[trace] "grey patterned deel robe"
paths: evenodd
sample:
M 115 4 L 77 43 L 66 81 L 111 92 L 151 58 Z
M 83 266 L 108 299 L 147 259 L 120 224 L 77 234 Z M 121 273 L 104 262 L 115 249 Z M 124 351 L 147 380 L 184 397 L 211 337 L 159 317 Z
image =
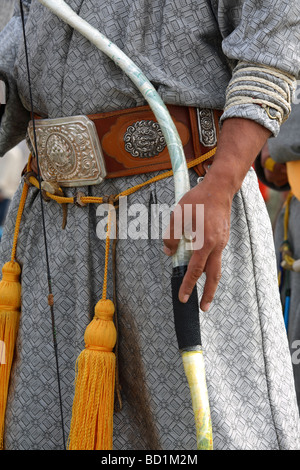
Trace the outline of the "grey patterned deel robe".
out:
M 222 278 L 209 313 L 200 313 L 215 449 L 300 449 L 299 419 L 290 357 L 281 312 L 271 227 L 254 171 L 250 170 L 233 202 L 230 240 L 224 251 Z M 155 86 L 166 103 L 223 109 L 227 87 L 237 62 L 252 62 L 256 71 L 251 81 L 261 74 L 258 64 L 274 67 L 294 75 L 299 74 L 299 3 L 295 1 L 269 0 L 164 0 L 67 0 L 70 6 L 112 40 L 139 65 Z M 116 280 L 119 327 L 119 362 L 123 409 L 114 416 L 114 450 L 192 450 L 196 448 L 194 422 L 190 396 L 174 334 L 170 283 L 171 261 L 163 254 L 161 240 L 128 239 L 117 241 Z M 5 449 L 62 449 L 62 441 L 51 325 L 47 304 L 47 283 L 38 193 L 34 188 L 30 188 L 19 237 L 17 256 L 22 266 L 22 313 L 6 417 Z M 56 117 L 105 111 L 143 105 L 143 100 L 128 78 L 108 59 L 35 0 L 23 2 L 28 6 L 26 27 L 35 111 L 43 116 Z M 97 235 L 98 218 L 95 206 L 69 207 L 67 228 L 61 229 L 62 209 L 52 202 L 46 204 L 45 215 L 54 297 L 66 434 L 69 428 L 74 387 L 75 361 L 83 346 L 83 335 L 101 293 L 104 264 L 104 243 Z M 0 76 L 8 86 L 8 99 L 0 133 L 1 154 L 24 137 L 28 119 L 29 99 L 20 18 L 17 13 L 0 35 Z M 172 179 L 151 184 L 128 198 L 128 204 L 148 204 L 152 200 L 172 206 L 174 197 Z M 270 119 L 262 108 L 254 104 L 245 104 L 227 109 L 224 118 L 238 116 L 253 119 L 270 129 L 276 135 L 279 129 L 278 121 Z M 97 186 L 81 189 L 91 195 L 114 194 L 147 179 L 149 175 L 108 180 Z M 1 265 L 9 259 L 15 219 L 22 183 L 12 202 L 0 248 Z M 280 87 L 282 79 L 264 73 L 264 77 Z M 196 174 L 191 170 L 191 186 L 197 184 Z M 113 298 L 111 270 L 108 295 Z M 201 293 L 204 281 L 202 277 L 197 285 Z M 76 189 L 67 189 L 66 195 L 74 194 Z

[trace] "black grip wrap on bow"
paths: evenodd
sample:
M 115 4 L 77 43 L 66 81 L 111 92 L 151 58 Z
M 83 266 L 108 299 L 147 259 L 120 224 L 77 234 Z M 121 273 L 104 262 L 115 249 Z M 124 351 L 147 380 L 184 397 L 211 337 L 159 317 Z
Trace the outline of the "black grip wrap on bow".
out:
M 187 303 L 183 303 L 179 301 L 178 295 L 181 284 L 187 268 L 186 266 L 174 267 L 173 269 L 171 281 L 175 329 L 177 337 L 179 349 L 182 350 L 187 349 L 193 349 L 201 345 L 200 321 L 199 314 L 199 305 L 196 285 Z

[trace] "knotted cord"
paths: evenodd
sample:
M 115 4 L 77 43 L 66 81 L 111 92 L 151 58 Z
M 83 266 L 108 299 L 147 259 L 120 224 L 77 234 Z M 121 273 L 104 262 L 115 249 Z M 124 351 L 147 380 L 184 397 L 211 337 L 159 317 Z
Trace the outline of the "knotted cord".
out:
M 164 179 L 173 175 L 173 170 L 170 170 L 163 173 L 157 175 L 144 182 L 137 185 L 131 187 L 118 194 L 111 196 L 115 202 L 119 200 L 122 197 L 128 196 L 141 189 L 145 186 L 158 181 Z M 75 204 L 78 202 L 78 197 L 67 197 L 55 195 L 45 191 L 45 196 L 50 199 L 60 204 L 68 204 L 66 203 Z M 187 163 L 187 167 L 190 169 L 196 166 L 212 157 L 216 152 L 216 147 L 199 157 Z M 104 197 L 100 196 L 83 196 L 81 195 L 79 199 L 82 205 L 94 203 L 99 204 L 105 202 Z M 40 187 L 39 183 L 36 177 L 32 175 L 31 171 L 29 169 L 27 181 L 32 185 L 38 188 Z

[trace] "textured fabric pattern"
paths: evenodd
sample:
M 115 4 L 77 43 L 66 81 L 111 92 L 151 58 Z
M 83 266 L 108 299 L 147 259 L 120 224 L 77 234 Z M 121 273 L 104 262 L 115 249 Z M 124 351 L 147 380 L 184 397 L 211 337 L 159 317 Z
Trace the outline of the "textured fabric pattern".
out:
M 116 43 L 142 70 L 155 85 L 163 100 L 168 103 L 224 109 L 225 93 L 233 69 L 239 60 L 276 67 L 297 76 L 300 70 L 299 29 L 295 21 L 300 15 L 300 7 L 298 1 L 264 0 L 202 0 L 192 1 L 166 0 L 162 7 L 161 0 L 111 1 L 87 0 L 72 0 L 67 2 L 79 15 Z M 86 40 L 43 7 L 38 1 L 34 0 L 31 5 L 27 26 L 32 84 L 34 91 L 34 107 L 36 112 L 49 117 L 59 117 L 65 115 L 86 114 L 143 105 L 141 94 L 117 66 Z M 278 123 L 270 118 L 256 105 L 231 109 L 224 117 L 241 116 L 256 120 L 269 128 L 275 136 L 278 132 Z M 23 47 L 21 43 L 17 58 L 15 78 L 23 102 L 29 110 L 29 96 Z M 17 138 L 9 133 L 9 129 L 4 129 L 0 135 L 0 156 L 4 145 L 15 145 Z M 2 56 L 2 44 L 8 47 L 16 44 L 16 37 L 1 35 L 0 60 L 0 71 L 5 60 Z M 12 102 L 7 105 L 7 119 L 13 119 L 20 114 L 18 104 Z M 15 93 L 13 86 L 11 93 Z
M 202 332 L 212 412 L 215 449 L 299 449 L 299 422 L 289 353 L 281 315 L 271 230 L 264 204 L 260 196 L 255 175 L 251 170 L 233 205 L 231 239 L 224 253 L 223 274 L 214 303 L 208 314 L 201 314 Z M 130 1 L 67 0 L 73 9 L 111 38 L 142 67 L 167 103 L 196 105 L 223 109 L 226 88 L 237 60 L 263 58 L 266 64 L 277 66 L 283 60 L 289 72 L 298 73 L 300 56 L 293 51 L 295 29 L 290 21 L 289 29 L 277 29 L 278 21 L 269 32 L 266 21 L 260 28 L 260 10 L 270 10 L 272 19 L 279 12 L 287 18 L 298 13 L 297 3 L 266 0 L 224 1 L 219 2 L 176 0 L 163 2 L 142 0 Z M 171 261 L 163 255 L 161 240 L 119 240 L 117 247 L 117 285 L 120 334 L 120 375 L 124 405 L 123 410 L 115 416 L 114 449 L 195 449 L 195 432 L 189 394 L 173 331 L 170 291 Z M 5 443 L 7 449 L 58 449 L 62 445 L 51 327 L 47 304 L 47 285 L 39 201 L 36 190 L 31 189 L 23 219 L 18 247 L 18 259 L 22 265 L 23 298 L 22 315 L 7 411 Z M 27 27 L 35 112 L 50 117 L 98 112 L 143 104 L 139 93 L 118 68 L 79 35 L 46 10 L 36 1 L 32 1 Z M 66 432 L 69 426 L 72 404 L 75 360 L 83 345 L 83 332 L 93 313 L 93 307 L 101 295 L 105 244 L 95 235 L 98 221 L 95 206 L 69 207 L 67 229 L 61 231 L 62 211 L 54 202 L 46 205 L 46 223 L 55 305 Z M 151 197 L 170 206 L 173 202 L 173 180 L 157 183 L 131 196 L 130 201 L 148 204 Z M 147 178 L 139 177 L 114 180 L 83 190 L 93 195 L 117 193 Z M 12 203 L 0 249 L 0 264 L 10 258 L 13 228 L 18 201 L 19 192 Z M 20 46 L 15 64 L 15 78 L 23 104 L 28 108 L 28 90 L 24 78 L 25 73 L 24 52 Z M 266 126 L 272 125 L 267 115 L 258 117 L 257 106 L 248 108 L 250 118 L 262 120 Z M 259 54 L 260 41 L 252 42 L 258 27 L 269 53 Z M 7 103 L 7 116 L 14 117 L 18 108 Z M 9 132 L 4 129 L 1 142 L 7 143 Z M 282 48 L 274 50 L 273 44 L 279 37 Z M 249 15 L 250 24 L 246 15 L 258 8 L 258 16 Z M 230 47 L 230 37 L 236 28 L 237 34 Z M 112 282 L 110 277 L 108 296 L 112 297 Z M 191 172 L 191 182 L 195 185 L 196 175 Z M 285 44 L 291 44 L 287 55 Z
M 255 173 L 251 171 L 240 193 L 235 197 L 232 214 L 232 233 L 223 258 L 223 276 L 211 310 L 201 314 L 202 334 L 211 406 L 215 449 L 279 449 L 299 448 L 298 416 L 295 411 L 295 397 L 290 358 L 283 326 L 278 292 L 271 231 L 264 204 L 259 193 Z M 195 449 L 195 433 L 189 393 L 174 335 L 170 292 L 170 260 L 163 254 L 160 240 L 119 240 L 117 246 L 117 284 L 120 337 L 120 378 L 124 403 L 122 412 L 115 414 L 114 445 L 115 450 L 136 449 Z M 7 449 L 61 449 L 61 434 L 50 320 L 47 305 L 46 279 L 42 240 L 39 229 L 39 199 L 32 188 L 24 216 L 18 247 L 18 256 L 22 262 L 23 302 L 20 332 L 7 413 L 5 442 Z M 99 221 L 94 205 L 85 208 L 71 207 L 66 231 L 61 230 L 60 208 L 50 202 L 46 207 L 46 220 L 55 304 L 66 431 L 70 423 L 75 360 L 83 345 L 83 333 L 96 301 L 100 298 L 104 263 L 103 243 L 96 237 L 96 225 Z M 163 181 L 150 186 L 130 197 L 130 203 L 148 203 L 152 195 L 160 203 L 173 204 L 173 181 Z M 1 262 L 8 258 L 12 238 L 12 230 L 18 202 L 17 197 L 12 206 L 2 244 Z M 90 190 L 92 194 L 117 192 L 129 186 L 130 180 L 117 179 Z M 192 185 L 196 183 L 196 175 L 191 174 Z M 265 295 L 266 284 L 269 296 Z

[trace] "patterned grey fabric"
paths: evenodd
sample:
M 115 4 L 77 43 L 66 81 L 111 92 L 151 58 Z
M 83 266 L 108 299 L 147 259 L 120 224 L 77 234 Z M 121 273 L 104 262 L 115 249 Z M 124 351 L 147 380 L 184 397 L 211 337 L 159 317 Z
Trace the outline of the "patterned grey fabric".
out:
M 211 406 L 215 449 L 299 449 L 299 420 L 292 375 L 291 361 L 281 315 L 271 228 L 254 174 L 251 170 L 233 204 L 231 237 L 224 254 L 222 279 L 212 307 L 207 314 L 201 313 L 202 333 Z M 282 63 L 285 70 L 298 75 L 300 57 L 294 49 L 297 28 L 290 19 L 298 17 L 299 7 L 297 2 L 249 0 L 242 1 L 174 0 L 158 1 L 139 0 L 129 1 L 68 0 L 68 4 L 114 41 L 142 67 L 167 103 L 196 105 L 223 109 L 225 93 L 233 68 L 238 60 L 262 60 L 267 65 L 278 66 Z M 124 405 L 123 410 L 115 415 L 114 448 L 118 450 L 131 449 L 195 449 L 194 419 L 188 390 L 174 336 L 170 291 L 170 260 L 163 255 L 161 241 L 119 240 L 117 246 L 117 286 L 120 335 L 120 375 Z M 7 449 L 59 449 L 62 445 L 51 327 L 47 303 L 47 286 L 39 201 L 36 191 L 31 188 L 23 219 L 18 247 L 18 259 L 22 265 L 23 298 L 22 315 L 7 411 L 5 443 Z M 37 1 L 32 1 L 27 24 L 35 112 L 49 117 L 105 111 L 143 104 L 139 93 L 119 69 L 78 34 L 44 9 Z M 56 315 L 66 432 L 69 426 L 72 402 L 75 360 L 83 345 L 84 329 L 92 315 L 95 302 L 101 297 L 104 245 L 96 235 L 97 218 L 95 206 L 69 207 L 67 229 L 61 230 L 61 208 L 50 202 L 45 211 Z M 129 201 L 148 204 L 152 193 L 160 203 L 173 204 L 173 180 L 157 183 L 131 196 Z M 146 175 L 132 178 L 111 180 L 83 191 L 94 195 L 117 193 L 144 180 Z M 9 258 L 20 189 L 11 206 L 0 250 L 1 265 Z M 28 90 L 24 77 L 26 73 L 23 50 L 20 46 L 15 64 L 15 78 L 23 104 L 28 108 Z M 255 105 L 247 109 L 249 117 L 261 121 L 275 133 L 274 122 Z M 9 129 L 2 129 L 0 148 L 8 143 Z M 8 102 L 6 116 L 15 116 L 17 107 Z M 279 16 L 289 19 L 289 27 L 279 27 Z M 191 183 L 196 185 L 196 175 L 191 171 Z M 243 116 L 243 108 L 231 112 Z M 112 298 L 112 278 L 108 284 Z M 261 43 L 268 52 L 260 53 Z M 198 287 L 202 291 L 203 278 Z M 0 54 L 2 62 L 2 35 Z
M 232 233 L 223 258 L 223 276 L 211 310 L 201 314 L 202 333 L 212 417 L 215 449 L 299 449 L 299 427 L 290 357 L 283 325 L 276 279 L 276 271 L 271 230 L 264 203 L 259 193 L 255 174 L 251 170 L 241 190 L 235 197 L 232 214 Z M 195 449 L 194 421 L 189 394 L 174 333 L 170 292 L 170 260 L 163 254 L 160 240 L 119 240 L 117 246 L 117 287 L 120 336 L 120 377 L 124 409 L 114 417 L 114 450 Z M 18 249 L 18 257 L 22 262 L 23 304 L 19 338 L 7 413 L 5 443 L 7 449 L 61 449 L 61 432 L 51 326 L 47 304 L 46 275 L 40 226 L 40 203 L 35 189 L 31 189 L 23 220 Z M 61 213 L 54 202 L 46 205 L 46 221 L 53 285 L 66 431 L 70 423 L 74 376 L 74 362 L 83 345 L 83 334 L 96 302 L 101 296 L 104 261 L 104 244 L 96 237 L 96 225 L 100 220 L 93 205 L 84 208 L 70 207 L 66 231 L 61 230 Z M 172 180 L 156 183 L 131 196 L 127 202 L 148 204 L 152 196 L 160 204 L 173 204 Z M 148 177 L 111 180 L 88 190 L 93 195 L 119 192 L 134 183 L 144 181 Z M 19 194 L 11 209 L 1 248 L 1 263 L 9 256 Z M 196 175 L 191 173 L 192 185 L 196 184 Z M 112 282 L 110 278 L 109 295 L 112 299 Z M 66 194 L 73 194 L 75 190 L 67 190 Z M 203 280 L 198 284 L 201 292 Z M 259 216 L 253 220 L 253 212 Z

